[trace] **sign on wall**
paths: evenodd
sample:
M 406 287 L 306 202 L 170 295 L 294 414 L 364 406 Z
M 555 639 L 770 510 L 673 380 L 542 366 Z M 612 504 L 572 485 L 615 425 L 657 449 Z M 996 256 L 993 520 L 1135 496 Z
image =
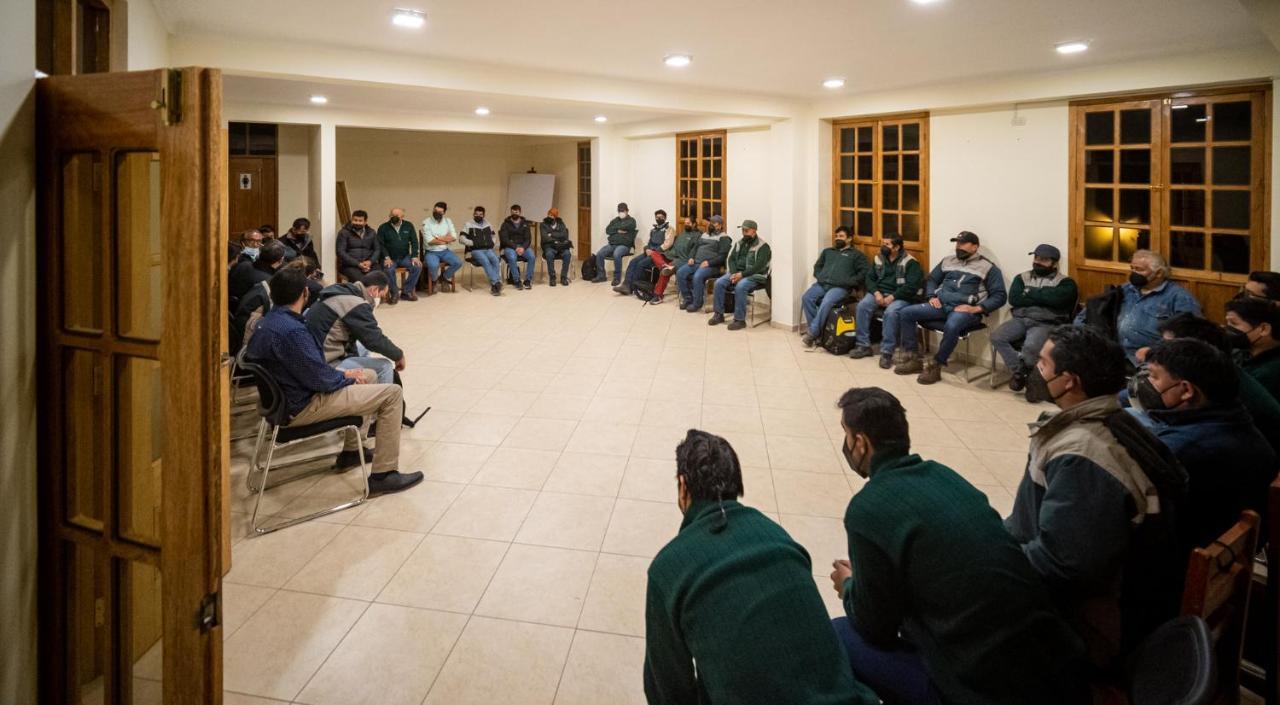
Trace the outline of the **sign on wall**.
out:
M 238 182 L 240 190 L 252 190 L 252 174 L 250 173 L 244 172 L 239 174 Z

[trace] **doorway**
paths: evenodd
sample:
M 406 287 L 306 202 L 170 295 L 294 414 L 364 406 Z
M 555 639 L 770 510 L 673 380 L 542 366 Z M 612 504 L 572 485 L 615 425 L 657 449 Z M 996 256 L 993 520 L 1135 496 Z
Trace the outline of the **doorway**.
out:
M 279 234 L 287 228 L 276 222 L 278 215 L 278 126 L 274 124 L 231 122 L 228 129 L 229 234 L 235 234 L 267 224 L 273 225 Z
M 591 141 L 582 141 L 577 144 L 577 174 L 578 196 L 577 200 L 578 208 L 577 243 L 575 248 L 578 254 L 578 259 L 583 260 L 593 255 L 591 239 L 591 195 L 592 191 L 591 170 Z

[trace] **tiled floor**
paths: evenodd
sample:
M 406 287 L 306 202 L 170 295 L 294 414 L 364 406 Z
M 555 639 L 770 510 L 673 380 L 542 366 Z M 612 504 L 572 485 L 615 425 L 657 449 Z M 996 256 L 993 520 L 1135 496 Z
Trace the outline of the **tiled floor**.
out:
M 878 385 L 897 394 L 908 410 L 917 451 L 951 465 L 987 493 L 996 511 L 1008 512 L 1025 456 L 1025 424 L 1042 410 L 981 382 L 969 386 L 950 376 L 931 388 L 878 369 L 874 359 L 856 361 L 802 349 L 798 335 L 764 326 L 739 332 L 706 326 L 707 317 L 614 295 L 607 286 L 576 282 L 568 287 L 448 294 L 377 310 L 381 325 L 407 351 L 406 394 L 411 414 L 432 406 L 422 423 L 402 436 L 404 467 L 424 471 L 429 479 L 412 490 L 259 538 L 245 538 L 252 505 L 242 485 L 251 441 L 236 444 L 233 566 L 224 595 L 228 703 L 389 704 L 643 704 L 642 681 L 645 573 L 650 559 L 677 531 L 681 516 L 675 504 L 674 446 L 690 426 L 721 433 L 732 442 L 744 466 L 745 500 L 776 519 L 812 553 L 815 583 L 833 611 L 840 609 L 825 577 L 832 559 L 845 554 L 840 516 L 861 481 L 844 468 L 836 399 L 849 386 Z M 357 473 L 316 475 L 270 490 L 263 507 L 273 518 L 297 516 L 354 490 Z

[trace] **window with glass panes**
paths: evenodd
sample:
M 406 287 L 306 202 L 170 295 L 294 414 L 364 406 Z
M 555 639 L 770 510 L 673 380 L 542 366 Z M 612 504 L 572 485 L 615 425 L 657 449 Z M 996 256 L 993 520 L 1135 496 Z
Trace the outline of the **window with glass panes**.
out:
M 909 250 L 927 262 L 928 206 L 928 115 L 905 116 L 843 120 L 833 123 L 833 222 L 852 229 L 855 243 L 871 254 L 879 248 L 881 241 L 900 234 Z
M 680 219 L 687 217 L 697 220 L 705 220 L 716 214 L 727 218 L 726 206 L 725 131 L 677 135 L 676 168 L 677 191 L 676 196 L 677 211 Z

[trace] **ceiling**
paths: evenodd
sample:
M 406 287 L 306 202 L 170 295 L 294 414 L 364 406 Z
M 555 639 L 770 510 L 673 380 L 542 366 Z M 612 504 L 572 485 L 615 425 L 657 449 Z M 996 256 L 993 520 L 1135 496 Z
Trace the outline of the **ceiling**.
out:
M 1267 40 L 1238 0 L 946 0 L 922 6 L 906 0 L 651 0 L 642 4 L 613 0 L 543 0 L 539 2 L 494 2 L 490 0 L 216 0 L 153 0 L 170 32 L 177 35 L 202 34 L 406 53 L 444 59 L 789 96 L 814 98 L 831 94 L 819 85 L 825 77 L 846 77 L 845 91 L 864 92 L 951 80 L 1112 63 L 1126 60 L 1260 45 Z M 397 6 L 425 10 L 429 21 L 423 29 L 407 30 L 392 26 L 389 19 Z M 1079 38 L 1093 42 L 1085 54 L 1062 56 L 1053 51 L 1054 44 Z M 677 51 L 693 54 L 693 65 L 680 71 L 663 66 L 661 57 Z

